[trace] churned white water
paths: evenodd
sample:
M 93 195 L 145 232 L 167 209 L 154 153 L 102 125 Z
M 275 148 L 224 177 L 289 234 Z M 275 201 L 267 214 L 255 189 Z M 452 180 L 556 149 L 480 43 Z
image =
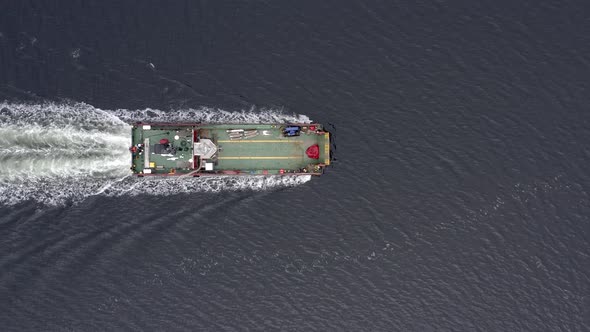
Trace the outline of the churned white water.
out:
M 295 122 L 304 123 L 312 121 L 305 115 L 287 114 L 280 110 L 247 110 L 232 112 L 209 108 L 164 111 L 151 109 L 139 110 L 103 110 L 84 103 L 59 104 L 55 103 L 33 104 L 4 103 L 0 103 L 0 204 L 15 204 L 29 200 L 49 205 L 58 205 L 68 202 L 80 201 L 91 195 L 107 195 L 111 196 L 144 194 L 157 195 L 197 192 L 213 192 L 225 190 L 263 190 L 271 188 L 297 185 L 309 181 L 311 177 L 244 177 L 234 178 L 222 177 L 200 178 L 138 178 L 131 176 L 129 151 L 131 123 L 139 121 L 169 122 L 254 123 L 273 122 L 280 123 Z

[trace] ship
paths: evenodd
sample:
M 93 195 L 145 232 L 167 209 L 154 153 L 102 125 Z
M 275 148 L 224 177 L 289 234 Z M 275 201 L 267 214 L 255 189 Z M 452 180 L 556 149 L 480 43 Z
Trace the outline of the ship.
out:
M 190 177 L 213 176 L 267 175 L 287 176 L 314 175 L 322 175 L 331 162 L 330 133 L 319 123 L 267 124 L 212 124 L 190 123 L 148 123 L 138 122 L 133 125 L 131 133 L 132 144 L 130 148 L 131 158 L 131 171 L 138 176 L 183 176 Z

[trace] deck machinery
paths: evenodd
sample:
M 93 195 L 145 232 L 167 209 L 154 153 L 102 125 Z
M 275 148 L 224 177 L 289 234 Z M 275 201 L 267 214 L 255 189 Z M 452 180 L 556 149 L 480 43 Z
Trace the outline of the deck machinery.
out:
M 131 171 L 139 176 L 188 176 L 253 175 L 321 175 L 330 162 L 330 134 L 319 124 L 193 124 L 137 123 L 132 128 L 132 145 L 130 149 L 132 160 Z

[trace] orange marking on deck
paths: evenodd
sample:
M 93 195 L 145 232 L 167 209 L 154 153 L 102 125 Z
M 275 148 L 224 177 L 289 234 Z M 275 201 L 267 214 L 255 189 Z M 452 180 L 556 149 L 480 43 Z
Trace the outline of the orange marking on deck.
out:
M 330 165 L 330 154 L 329 156 L 330 150 L 330 143 L 329 136 L 330 134 L 326 132 L 324 135 L 325 135 L 324 153 L 325 157 L 325 165 Z

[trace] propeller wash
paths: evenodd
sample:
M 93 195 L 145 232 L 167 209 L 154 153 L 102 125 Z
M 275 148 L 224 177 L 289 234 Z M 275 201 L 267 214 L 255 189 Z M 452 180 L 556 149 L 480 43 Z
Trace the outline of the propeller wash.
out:
M 0 102 L 0 205 L 11 205 L 26 201 L 34 201 L 48 205 L 60 205 L 70 202 L 79 202 L 92 195 L 116 196 L 145 194 L 150 195 L 166 195 L 196 192 L 216 192 L 226 190 L 263 190 L 272 188 L 298 185 L 310 181 L 310 176 L 288 177 L 245 176 L 237 178 L 212 176 L 205 178 L 150 177 L 139 178 L 131 176 L 130 163 L 130 153 L 132 122 L 197 122 L 234 124 L 271 123 L 311 123 L 310 119 L 303 115 L 288 115 L 279 110 L 252 110 L 233 112 L 210 108 L 164 111 L 151 109 L 139 110 L 103 110 L 84 103 L 58 104 L 54 103 L 24 104 Z

